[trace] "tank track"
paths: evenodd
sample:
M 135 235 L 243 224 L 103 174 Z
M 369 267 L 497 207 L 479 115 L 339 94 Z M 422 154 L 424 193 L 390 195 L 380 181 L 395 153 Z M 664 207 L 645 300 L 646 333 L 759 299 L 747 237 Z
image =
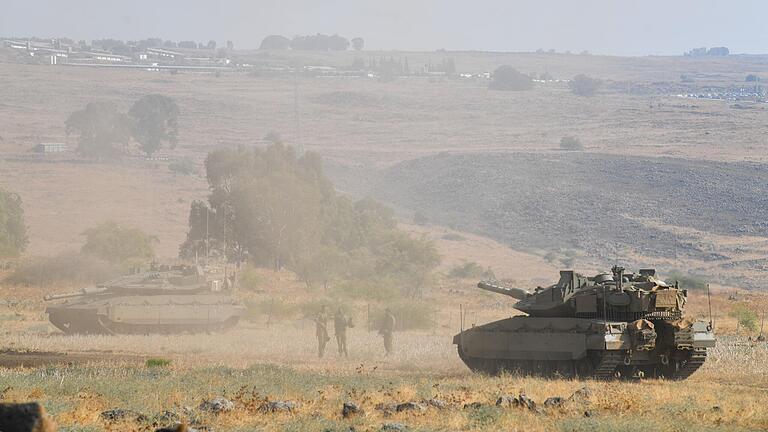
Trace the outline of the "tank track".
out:
M 574 377 L 609 380 L 618 378 L 617 369 L 623 359 L 622 353 L 609 351 L 601 352 L 596 352 L 584 359 L 567 361 L 527 360 L 501 360 L 478 358 L 467 356 L 459 345 L 458 350 L 460 357 L 469 368 L 473 371 L 490 375 L 498 375 L 505 372 L 516 373 L 524 375 L 539 376 L 548 378 L 559 377 L 569 378 Z
M 617 378 L 616 371 L 623 358 L 620 352 L 610 351 L 604 351 L 600 357 L 599 361 L 595 366 L 592 374 L 594 378 L 602 380 L 609 380 Z
M 557 377 L 571 377 L 588 378 L 600 380 L 631 379 L 638 378 L 630 373 L 634 366 L 624 366 L 623 362 L 625 354 L 618 351 L 591 352 L 585 359 L 570 361 L 570 367 L 563 368 L 563 362 L 542 360 L 538 361 L 530 360 L 497 360 L 471 357 L 466 355 L 459 345 L 458 350 L 460 357 L 469 368 L 473 371 L 490 375 L 497 375 L 506 372 L 550 378 Z M 660 365 L 649 365 L 644 372 L 646 377 L 652 376 L 674 380 L 684 380 L 688 378 L 702 366 L 706 360 L 706 349 L 695 349 L 688 352 L 688 357 L 670 363 L 667 367 Z M 642 370 L 642 366 L 637 369 Z
M 79 334 L 104 334 L 108 335 L 123 334 L 162 334 L 201 333 L 222 332 L 233 328 L 239 321 L 238 317 L 233 317 L 226 321 L 201 324 L 185 325 L 159 324 L 144 324 L 140 325 L 127 323 L 116 323 L 102 316 L 94 314 L 81 316 L 79 320 L 75 322 L 60 318 L 57 314 L 52 314 L 49 318 L 52 324 L 68 335 Z
M 690 355 L 684 362 L 673 374 L 671 378 L 675 380 L 683 380 L 688 378 L 702 366 L 706 360 L 707 354 L 705 347 L 691 350 Z

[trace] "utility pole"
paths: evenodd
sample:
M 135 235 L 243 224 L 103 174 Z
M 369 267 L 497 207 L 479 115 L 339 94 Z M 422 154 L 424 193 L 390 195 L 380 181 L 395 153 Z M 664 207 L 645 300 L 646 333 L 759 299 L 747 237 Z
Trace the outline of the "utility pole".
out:
M 206 230 L 205 247 L 206 265 L 208 264 L 209 252 L 209 214 L 210 210 L 206 205 Z
M 294 104 L 295 126 L 295 142 L 299 156 L 302 156 L 304 154 L 304 150 L 303 145 L 300 138 L 300 124 L 299 113 L 298 90 L 298 76 L 300 69 L 300 65 L 298 61 L 295 67 L 294 82 Z

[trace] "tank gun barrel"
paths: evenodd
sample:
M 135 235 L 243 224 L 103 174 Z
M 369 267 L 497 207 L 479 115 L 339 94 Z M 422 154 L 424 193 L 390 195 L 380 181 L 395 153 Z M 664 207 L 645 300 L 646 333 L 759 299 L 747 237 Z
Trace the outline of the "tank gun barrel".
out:
M 531 294 L 528 291 L 518 288 L 507 287 L 499 285 L 495 283 L 487 281 L 480 281 L 477 286 L 484 290 L 509 296 L 519 300 L 522 300 Z
M 58 294 L 54 294 L 46 295 L 44 298 L 45 301 L 64 299 L 78 297 L 92 294 L 96 294 L 101 293 L 107 291 L 107 288 L 83 288 L 81 291 L 69 293 Z

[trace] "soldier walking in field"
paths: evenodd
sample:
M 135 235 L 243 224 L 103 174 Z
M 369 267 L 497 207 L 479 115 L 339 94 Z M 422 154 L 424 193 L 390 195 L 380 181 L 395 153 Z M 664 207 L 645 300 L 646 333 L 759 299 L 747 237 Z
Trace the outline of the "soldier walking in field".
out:
M 327 306 L 323 305 L 320 311 L 315 318 L 316 328 L 316 335 L 318 343 L 318 357 L 322 358 L 324 354 L 326 345 L 330 338 L 328 332 L 327 326 L 327 322 L 329 318 L 327 311 Z
M 396 322 L 395 317 L 388 307 L 385 312 L 379 333 L 383 336 L 383 340 L 386 353 L 387 356 L 391 355 L 393 351 L 393 333 L 395 328 Z
M 344 355 L 344 357 L 348 357 L 346 332 L 347 328 L 353 327 L 352 319 L 345 315 L 341 307 L 339 307 L 334 317 L 334 328 L 338 349 L 339 355 Z

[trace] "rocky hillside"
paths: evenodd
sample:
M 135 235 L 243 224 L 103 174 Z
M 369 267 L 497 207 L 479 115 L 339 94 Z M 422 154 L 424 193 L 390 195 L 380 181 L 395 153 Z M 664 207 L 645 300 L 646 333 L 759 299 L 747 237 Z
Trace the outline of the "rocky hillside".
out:
M 747 236 L 768 237 L 768 167 L 758 164 L 709 162 L 667 158 L 626 157 L 591 153 L 564 152 L 558 153 L 441 154 L 404 162 L 389 168 L 375 187 L 375 195 L 424 216 L 429 220 L 500 239 L 514 247 L 546 251 L 571 248 L 603 260 L 614 260 L 617 256 L 672 257 L 678 255 L 714 264 L 729 259 L 728 253 L 711 244 L 690 241 L 686 236 L 670 235 L 675 230 L 717 236 Z

